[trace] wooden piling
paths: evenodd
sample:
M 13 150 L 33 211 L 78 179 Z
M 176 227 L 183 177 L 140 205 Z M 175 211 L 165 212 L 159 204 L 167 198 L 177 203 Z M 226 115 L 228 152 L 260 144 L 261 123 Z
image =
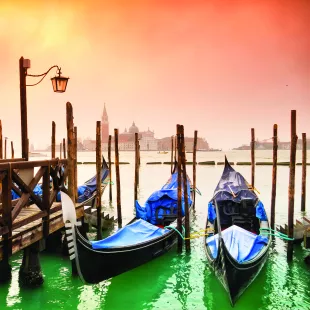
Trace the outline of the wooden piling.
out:
M 55 141 L 56 137 L 55 139 L 56 131 L 56 125 L 54 121 L 52 121 L 52 129 L 51 146 L 51 157 L 52 159 L 56 158 L 56 148 Z
M 5 144 L 4 155 L 4 159 L 7 159 L 7 137 L 5 137 Z
M 3 240 L 3 245 L 2 249 L 3 253 L 3 258 L 0 264 L 0 282 L 5 282 L 11 278 L 11 267 L 9 261 L 9 259 L 12 254 L 12 207 L 11 191 L 12 189 L 12 171 L 11 166 L 10 162 L 6 177 L 2 181 L 2 217 L 4 225 L 8 227 L 8 232 L 2 236 Z
M 173 172 L 174 163 L 173 160 L 173 155 L 174 151 L 173 153 L 174 145 L 174 138 L 175 137 L 171 136 L 171 175 Z
M 176 137 L 177 139 L 178 159 L 177 165 L 178 173 L 177 179 L 178 183 L 178 187 L 177 191 L 178 195 L 178 200 L 177 219 L 177 228 L 180 234 L 182 234 L 182 175 L 181 168 L 182 164 L 181 153 L 182 152 L 181 145 L 181 126 L 177 124 L 177 133 Z M 178 248 L 177 246 L 178 254 L 182 252 L 183 241 L 182 237 L 178 234 Z
M 78 183 L 77 166 L 77 128 L 75 125 L 74 130 L 74 177 L 75 197 L 75 201 L 77 201 L 78 197 L 77 189 L 78 187 Z
M 177 159 L 177 136 L 175 136 L 174 139 L 174 160 L 176 163 Z
M 120 179 L 119 160 L 118 140 L 118 129 L 114 129 L 115 150 L 115 160 L 116 178 L 117 196 L 117 210 L 118 222 L 118 226 L 120 227 L 122 226 L 122 222 L 121 203 L 121 198 Z
M 60 159 L 62 159 L 62 143 L 60 143 L 60 149 L 59 153 L 60 155 Z
M 255 173 L 255 132 L 254 128 L 251 128 L 251 184 L 253 189 L 254 189 Z
M 112 201 L 112 177 L 111 160 L 111 139 L 112 139 L 111 135 L 109 135 L 108 144 L 108 157 L 109 171 L 110 175 L 109 190 L 109 200 L 111 204 Z
M 11 158 L 14 159 L 14 150 L 13 141 L 11 141 Z
M 306 133 L 302 133 L 302 177 L 301 196 L 301 211 L 305 211 L 306 201 L 306 184 L 307 166 L 306 168 L 307 160 L 307 144 Z
M 293 239 L 294 222 L 293 224 L 294 216 L 294 205 L 295 183 L 295 176 L 296 154 L 296 146 L 297 142 L 296 127 L 296 110 L 291 110 L 291 136 L 290 159 L 290 173 L 289 178 L 288 201 L 288 237 Z M 293 257 L 293 241 L 288 240 L 287 257 L 287 261 L 292 261 Z
M 134 187 L 134 205 L 135 207 L 135 203 L 138 198 L 138 193 L 137 195 L 139 183 L 139 148 L 138 133 L 135 133 L 135 170 Z
M 67 158 L 66 153 L 66 141 L 64 137 L 63 140 L 63 156 L 65 160 Z
M 75 202 L 75 193 L 74 188 L 75 190 L 74 169 L 74 138 L 74 132 L 73 115 L 73 111 L 72 106 L 70 102 L 66 102 L 66 116 L 67 130 L 67 134 L 68 162 L 68 193 L 71 199 Z
M 2 122 L 0 119 L 0 159 L 3 159 L 3 147 L 2 132 Z
M 182 171 L 183 191 L 184 198 L 185 218 L 185 244 L 186 252 L 190 252 L 190 238 L 189 240 L 190 234 L 189 213 L 188 194 L 187 187 L 187 183 L 186 162 L 185 146 L 184 135 L 184 126 L 182 125 L 180 126 L 181 134 L 181 148 L 182 152 L 181 153 Z
M 97 240 L 101 240 L 102 238 L 102 232 L 101 228 L 102 226 L 101 221 L 102 223 L 101 212 L 101 152 L 101 121 L 97 121 L 96 126 L 96 173 L 97 193 L 96 197 L 97 217 Z
M 271 228 L 275 230 L 275 213 L 276 193 L 277 173 L 277 160 L 278 140 L 278 128 L 277 124 L 274 124 L 273 131 L 273 159 L 272 178 L 272 183 L 271 202 L 271 215 L 270 220 Z
M 196 189 L 196 168 L 197 162 L 196 158 L 197 148 L 197 142 L 198 132 L 196 129 L 194 132 L 194 136 L 193 153 L 193 188 L 194 192 L 193 199 L 193 209 L 195 209 L 195 205 Z

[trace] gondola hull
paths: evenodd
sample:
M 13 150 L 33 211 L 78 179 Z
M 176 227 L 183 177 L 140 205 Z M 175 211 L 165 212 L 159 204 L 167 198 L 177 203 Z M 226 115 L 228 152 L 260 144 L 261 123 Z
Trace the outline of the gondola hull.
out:
M 150 261 L 155 258 L 160 256 L 170 250 L 177 239 L 177 232 L 173 230 L 159 238 L 156 238 L 147 242 L 125 247 L 120 247 L 101 250 L 96 250 L 92 249 L 90 243 L 82 237 L 77 228 L 76 229 L 77 251 L 78 255 L 76 255 L 75 261 L 80 272 L 80 275 L 86 283 L 97 283 L 115 276 L 135 268 Z
M 230 299 L 231 304 L 234 305 L 238 299 L 242 294 L 254 280 L 264 265 L 268 256 L 269 245 L 267 245 L 263 251 L 253 260 L 246 263 L 239 264 L 230 254 L 226 247 L 222 238 L 221 237 L 220 245 L 220 249 L 217 258 L 213 259 L 210 252 L 206 246 L 206 256 L 216 275 L 224 287 L 228 294 Z

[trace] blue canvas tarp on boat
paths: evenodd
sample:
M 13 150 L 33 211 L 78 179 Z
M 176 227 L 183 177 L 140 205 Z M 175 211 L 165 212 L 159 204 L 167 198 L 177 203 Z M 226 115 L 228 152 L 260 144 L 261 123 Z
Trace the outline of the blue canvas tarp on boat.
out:
M 240 202 L 245 199 L 255 201 L 257 200 L 257 196 L 253 191 L 249 189 L 249 185 L 242 175 L 234 170 L 229 164 L 225 156 L 225 167 L 221 178 L 215 190 L 212 200 L 215 199 L 219 202 L 221 201 L 230 200 L 236 202 Z
M 84 185 L 78 186 L 77 192 L 78 190 L 78 198 L 77 203 L 81 203 L 85 201 L 91 197 L 96 190 L 97 189 L 96 176 L 96 175 L 90 179 L 83 184 Z M 101 183 L 103 183 L 108 176 L 109 174 L 109 170 L 105 161 L 104 160 L 101 172 Z M 61 196 L 59 191 L 56 198 L 57 203 L 61 201 Z
M 268 238 L 261 235 L 257 235 L 246 230 L 238 226 L 234 225 L 222 231 L 222 237 L 225 243 L 225 245 L 232 257 L 240 263 L 250 260 L 256 256 L 262 249 L 262 248 L 268 244 Z M 218 241 L 219 235 L 217 234 L 207 238 L 206 241 L 208 245 L 213 257 L 216 258 L 218 253 Z
M 159 219 L 165 214 L 171 214 L 171 210 L 175 214 L 177 214 L 178 195 L 177 190 L 178 184 L 177 179 L 178 173 L 176 172 L 171 175 L 171 179 L 159 190 L 154 192 L 147 200 L 144 206 L 141 206 L 136 200 L 136 217 L 148 221 L 153 224 L 158 224 L 157 216 Z M 187 179 L 188 205 L 190 206 L 192 202 L 191 198 L 190 193 L 191 192 L 189 179 Z M 182 216 L 186 215 L 185 214 L 185 204 L 183 190 L 182 191 Z
M 150 240 L 161 236 L 169 232 L 169 229 L 163 229 L 153 225 L 141 219 L 139 219 L 133 223 L 126 226 L 117 231 L 116 233 L 102 240 L 96 241 L 91 242 L 93 249 L 104 249 L 108 248 L 128 246 L 139 243 L 145 242 Z
M 262 221 L 266 221 L 268 220 L 267 215 L 263 204 L 260 200 L 255 207 L 256 211 L 256 217 L 260 219 Z M 208 205 L 208 220 L 212 223 L 214 223 L 214 221 L 216 218 L 216 214 L 215 207 L 212 201 L 210 201 Z

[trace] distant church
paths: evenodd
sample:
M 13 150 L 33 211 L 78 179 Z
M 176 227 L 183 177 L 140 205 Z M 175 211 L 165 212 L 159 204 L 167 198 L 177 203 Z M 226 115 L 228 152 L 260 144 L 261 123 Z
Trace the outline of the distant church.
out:
M 102 143 L 108 143 L 109 135 L 109 126 L 108 115 L 106 110 L 106 106 L 104 102 L 104 107 L 102 116 L 101 127 L 101 131 Z

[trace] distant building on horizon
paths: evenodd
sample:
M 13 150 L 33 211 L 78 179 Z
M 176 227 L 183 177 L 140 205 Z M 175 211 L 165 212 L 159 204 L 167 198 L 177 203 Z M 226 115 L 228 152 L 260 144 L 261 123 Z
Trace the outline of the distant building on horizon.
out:
M 104 102 L 104 107 L 102 116 L 101 125 L 101 139 L 102 143 L 107 143 L 109 138 L 109 124 L 108 115 L 106 109 L 106 105 Z

